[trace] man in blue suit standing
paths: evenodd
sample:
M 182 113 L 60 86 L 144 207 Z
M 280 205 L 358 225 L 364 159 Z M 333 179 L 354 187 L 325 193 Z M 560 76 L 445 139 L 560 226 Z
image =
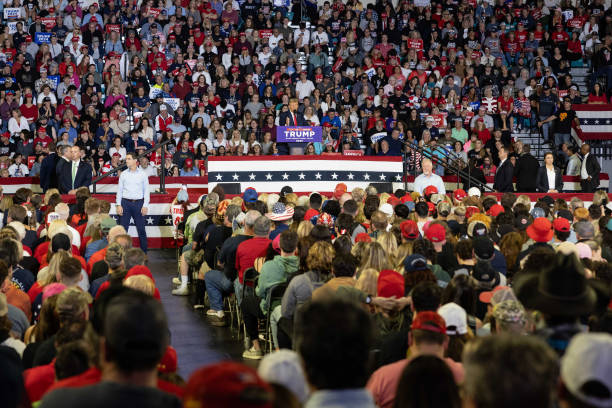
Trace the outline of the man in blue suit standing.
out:
M 90 164 L 81 160 L 81 149 L 77 146 L 73 146 L 70 148 L 72 151 L 72 161 L 61 166 L 61 170 L 59 175 L 59 189 L 62 194 L 74 194 L 79 187 L 87 187 L 91 185 L 92 177 L 92 168 Z

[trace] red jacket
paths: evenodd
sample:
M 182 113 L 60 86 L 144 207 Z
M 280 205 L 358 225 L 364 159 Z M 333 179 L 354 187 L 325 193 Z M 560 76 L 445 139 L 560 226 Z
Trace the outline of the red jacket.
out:
M 52 386 L 48 388 L 47 392 L 50 392 L 56 389 L 70 387 L 82 387 L 96 384 L 101 381 L 101 371 L 97 367 L 93 367 L 81 374 L 55 382 Z M 184 390 L 183 388 L 169 382 L 159 379 L 157 380 L 157 388 L 168 393 L 175 395 L 182 400 Z

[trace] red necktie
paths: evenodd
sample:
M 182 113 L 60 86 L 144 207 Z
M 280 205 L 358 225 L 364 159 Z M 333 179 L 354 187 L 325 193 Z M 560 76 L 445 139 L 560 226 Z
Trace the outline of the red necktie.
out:
M 293 118 L 294 122 L 295 127 L 296 126 L 298 125 L 297 122 L 296 115 L 292 113 Z

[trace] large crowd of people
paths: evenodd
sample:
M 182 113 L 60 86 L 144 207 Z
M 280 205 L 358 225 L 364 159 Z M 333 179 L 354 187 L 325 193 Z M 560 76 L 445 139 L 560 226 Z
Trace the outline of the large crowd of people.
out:
M 0 178 L 39 176 L 43 195 L 24 187 L 0 199 L 0 405 L 10 407 L 319 407 L 544 407 L 583 408 L 612 406 L 612 204 L 607 193 L 598 189 L 600 166 L 587 144 L 579 146 L 572 132 L 581 128 L 572 104 L 610 104 L 612 81 L 612 8 L 603 0 L 505 2 L 432 0 L 363 3 L 357 0 L 314 3 L 307 0 L 174 1 L 16 0 L 2 2 L 0 66 Z M 220 185 L 191 204 L 183 189 L 173 202 L 185 212 L 176 234 L 182 238 L 178 275 L 171 282 L 156 280 L 148 266 L 145 221 L 149 203 L 148 176 L 204 176 L 208 156 L 343 154 L 347 149 L 363 155 L 404 156 L 415 179 L 413 191 L 380 192 L 372 185 L 351 189 L 339 182 L 332 194 L 296 194 L 289 185 L 277 193 L 258 193 L 253 187 L 231 198 Z M 246 345 L 241 361 L 208 365 L 183 378 L 158 287 L 174 285 L 173 295 L 191 297 L 195 313 L 204 312 L 208 323 L 241 333 Z M 116 203 L 121 225 L 111 215 L 111 204 L 90 194 L 92 178 L 112 172 L 125 163 Z M 489 196 L 464 179 L 465 188 L 447 192 L 441 177 L 448 166 L 467 168 L 475 181 L 493 177 L 500 196 Z M 321 126 L 323 139 L 296 149 L 275 139 L 278 126 Z M 563 188 L 562 174 L 580 176 L 583 191 L 593 193 L 591 201 L 554 199 Z M 551 146 L 542 166 L 516 134 L 538 131 Z M 572 78 L 572 67 L 588 68 L 588 94 L 583 94 Z M 131 216 L 139 229 L 140 248 L 126 231 Z M 550 193 L 532 204 L 526 191 Z M 73 204 L 65 203 L 66 194 L 76 196 Z
M 245 340 L 244 361 L 257 361 L 258 369 L 240 362 L 225 362 L 200 368 L 186 382 L 176 372 L 182 361 L 170 345 L 169 326 L 158 287 L 172 284 L 152 276 L 146 254 L 109 214 L 111 204 L 91 196 L 86 188 L 78 189 L 76 204 L 68 206 L 55 189 L 41 197 L 24 188 L 1 202 L 9 207 L 1 216 L 0 241 L 0 384 L 3 406 L 141 406 L 221 407 L 438 407 L 442 406 L 509 407 L 521 404 L 543 407 L 609 407 L 612 399 L 609 371 L 612 353 L 612 207 L 607 192 L 596 191 L 588 204 L 577 198 L 567 201 L 545 196 L 532 205 L 528 196 L 506 193 L 499 200 L 474 188 L 442 194 L 429 185 L 422 194 L 400 190 L 380 194 L 373 185 L 350 191 L 340 182 L 331 195 L 298 195 L 287 185 L 279 194 L 259 193 L 252 188 L 230 199 L 219 186 L 192 205 L 182 189 L 176 201 L 187 210 L 177 228 L 184 241 L 174 296 L 191 295 L 195 313 L 203 312 L 211 325 L 224 327 Z
M 419 151 L 410 146 L 416 142 L 441 161 L 454 160 L 464 168 L 474 156 L 478 165 L 498 166 L 501 146 L 518 154 L 514 132 L 536 130 L 555 146 L 557 167 L 566 168 L 575 141 L 571 136 L 571 126 L 581 127 L 570 106 L 577 103 L 610 104 L 612 77 L 612 12 L 605 0 L 563 2 L 551 0 L 521 4 L 486 2 L 416 1 L 362 3 L 358 1 L 253 1 L 110 2 L 41 0 L 37 2 L 3 2 L 0 66 L 0 177 L 41 176 L 44 187 L 54 186 L 48 172 L 61 156 L 83 161 L 87 177 L 78 179 L 77 187 L 90 183 L 90 176 L 108 173 L 123 163 L 127 152 L 141 153 L 170 138 L 162 164 L 161 148 L 150 152 L 141 164 L 149 175 L 195 176 L 206 173 L 206 158 L 212 155 L 224 156 L 289 154 L 288 145 L 276 142 L 278 125 L 322 126 L 323 138 L 292 152 L 310 155 L 358 150 L 367 155 L 408 155 L 410 170 L 419 173 Z M 588 94 L 583 94 L 572 78 L 572 67 L 588 67 Z M 76 146 L 67 155 L 62 146 Z

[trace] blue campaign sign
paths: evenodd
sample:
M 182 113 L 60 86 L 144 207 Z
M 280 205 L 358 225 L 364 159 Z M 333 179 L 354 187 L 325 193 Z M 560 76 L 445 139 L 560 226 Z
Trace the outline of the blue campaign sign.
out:
M 279 126 L 277 129 L 277 142 L 284 143 L 299 143 L 322 142 L 322 129 L 318 126 Z
M 34 41 L 36 44 L 49 43 L 50 43 L 51 33 L 41 32 L 36 32 L 35 34 Z

